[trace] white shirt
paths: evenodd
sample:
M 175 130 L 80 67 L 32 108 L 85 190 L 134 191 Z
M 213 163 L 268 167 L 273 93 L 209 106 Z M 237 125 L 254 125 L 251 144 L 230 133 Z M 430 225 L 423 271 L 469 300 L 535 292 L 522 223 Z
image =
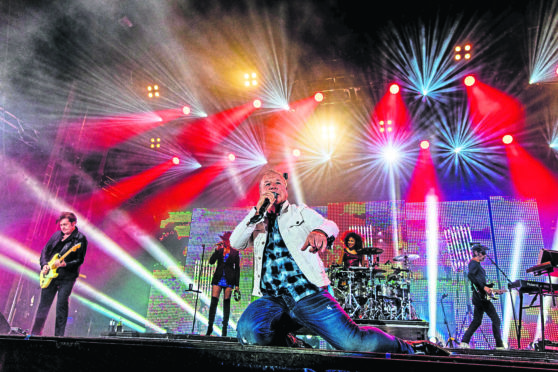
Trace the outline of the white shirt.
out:
M 300 251 L 310 232 L 317 229 L 324 231 L 329 236 L 337 236 L 339 232 L 338 226 L 332 221 L 326 219 L 316 212 L 305 205 L 298 206 L 285 201 L 277 220 L 281 235 L 291 255 L 303 273 L 309 281 L 318 287 L 323 287 L 331 284 L 325 272 L 323 262 L 317 253 L 311 253 L 309 248 L 304 251 Z M 237 225 L 230 238 L 231 247 L 242 250 L 252 245 L 254 249 L 254 273 L 253 296 L 262 296 L 260 286 L 263 256 L 267 237 L 267 221 L 264 213 L 264 219 L 257 223 L 249 223 L 250 219 L 257 213 L 253 207 L 246 217 Z

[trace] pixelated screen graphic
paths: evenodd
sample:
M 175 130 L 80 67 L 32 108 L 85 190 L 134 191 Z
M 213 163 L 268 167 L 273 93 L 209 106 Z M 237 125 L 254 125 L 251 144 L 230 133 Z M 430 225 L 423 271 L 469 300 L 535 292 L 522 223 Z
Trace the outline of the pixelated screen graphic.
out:
M 494 288 L 508 289 L 508 283 L 520 279 L 540 282 L 546 279 L 526 273 L 526 269 L 537 264 L 539 251 L 544 248 L 536 201 L 497 197 L 484 200 L 435 202 L 436 228 L 428 225 L 428 203 L 407 203 L 403 201 L 386 201 L 333 203 L 326 206 L 313 207 L 318 213 L 338 224 L 340 232 L 331 249 L 321 255 L 332 284 L 332 291 L 340 301 L 347 284 L 339 273 L 344 246 L 343 235 L 351 230 L 363 237 L 364 247 L 374 248 L 381 253 L 368 256 L 368 264 L 375 269 L 375 278 L 357 275 L 357 296 L 363 308 L 367 297 L 386 293 L 409 297 L 410 309 L 406 319 L 421 319 L 430 323 L 429 335 L 445 346 L 452 337 L 459 342 L 472 319 L 471 289 L 466 274 L 470 253 L 468 242 L 477 242 L 489 248 L 489 258 L 481 264 L 487 272 L 487 281 L 494 283 Z M 235 228 L 249 212 L 249 208 L 208 209 L 193 209 L 188 223 L 189 233 L 180 237 L 184 244 L 182 260 L 185 272 L 192 280 L 194 291 L 190 291 L 163 268 L 155 267 L 154 274 L 193 307 L 193 313 L 186 312 L 153 288 L 149 300 L 147 319 L 173 333 L 205 334 L 211 293 L 211 281 L 215 268 L 208 260 L 222 234 Z M 232 301 L 228 336 L 236 337 L 236 324 L 246 306 L 252 301 L 253 269 L 252 247 L 240 251 L 241 262 L 240 301 Z M 518 290 L 510 290 L 493 301 L 501 320 L 503 340 L 513 347 L 517 347 L 519 304 Z M 522 309 L 521 347 L 525 348 L 541 337 L 540 316 L 538 308 Z M 495 343 L 490 320 L 485 316 L 483 323 L 473 336 L 470 344 L 478 349 L 494 349 Z M 558 340 L 556 323 L 557 313 L 549 298 L 545 298 L 545 339 Z M 219 336 L 221 328 L 223 296 L 221 292 L 213 333 Z M 531 294 L 523 294 L 523 306 L 534 300 Z M 353 315 L 359 317 L 366 313 L 361 310 Z M 432 282 L 428 276 L 436 276 Z

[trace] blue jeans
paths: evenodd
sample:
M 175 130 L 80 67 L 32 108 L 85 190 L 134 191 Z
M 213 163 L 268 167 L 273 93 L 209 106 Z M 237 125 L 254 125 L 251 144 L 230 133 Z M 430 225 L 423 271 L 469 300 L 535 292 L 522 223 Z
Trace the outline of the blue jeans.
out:
M 316 294 L 308 296 L 296 302 L 289 296 L 277 297 L 265 296 L 251 303 L 241 316 L 237 325 L 237 334 L 239 341 L 243 344 L 269 346 L 286 346 L 286 334 L 292 332 L 303 326 L 320 336 L 336 349 L 352 351 L 367 352 L 414 353 L 412 347 L 397 337 L 388 334 L 374 327 L 368 326 L 359 327 L 346 313 L 334 298 L 324 290 Z

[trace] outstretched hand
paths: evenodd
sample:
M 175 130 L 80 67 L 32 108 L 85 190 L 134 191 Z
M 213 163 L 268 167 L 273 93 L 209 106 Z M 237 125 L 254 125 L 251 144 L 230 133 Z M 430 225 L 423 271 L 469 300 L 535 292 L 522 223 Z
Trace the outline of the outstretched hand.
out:
M 317 231 L 313 231 L 309 233 L 309 234 L 306 240 L 301 249 L 303 252 L 310 247 L 310 253 L 324 252 L 327 247 L 327 238 L 325 234 L 321 232 Z

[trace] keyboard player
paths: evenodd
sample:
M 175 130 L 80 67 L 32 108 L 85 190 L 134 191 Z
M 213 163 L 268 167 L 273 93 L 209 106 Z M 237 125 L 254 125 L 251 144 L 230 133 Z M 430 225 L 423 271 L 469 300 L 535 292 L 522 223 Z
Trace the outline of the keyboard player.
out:
M 474 333 L 482 323 L 484 312 L 488 315 L 492 322 L 492 329 L 494 337 L 496 341 L 496 349 L 505 349 L 501 336 L 501 321 L 493 304 L 488 297 L 492 294 L 492 290 L 488 285 L 486 281 L 486 272 L 480 263 L 486 259 L 488 248 L 479 244 L 474 244 L 471 248 L 473 256 L 468 265 L 468 277 L 471 283 L 472 291 L 472 301 L 474 308 L 473 319 L 465 333 L 460 344 L 460 348 L 469 348 L 469 342 Z

